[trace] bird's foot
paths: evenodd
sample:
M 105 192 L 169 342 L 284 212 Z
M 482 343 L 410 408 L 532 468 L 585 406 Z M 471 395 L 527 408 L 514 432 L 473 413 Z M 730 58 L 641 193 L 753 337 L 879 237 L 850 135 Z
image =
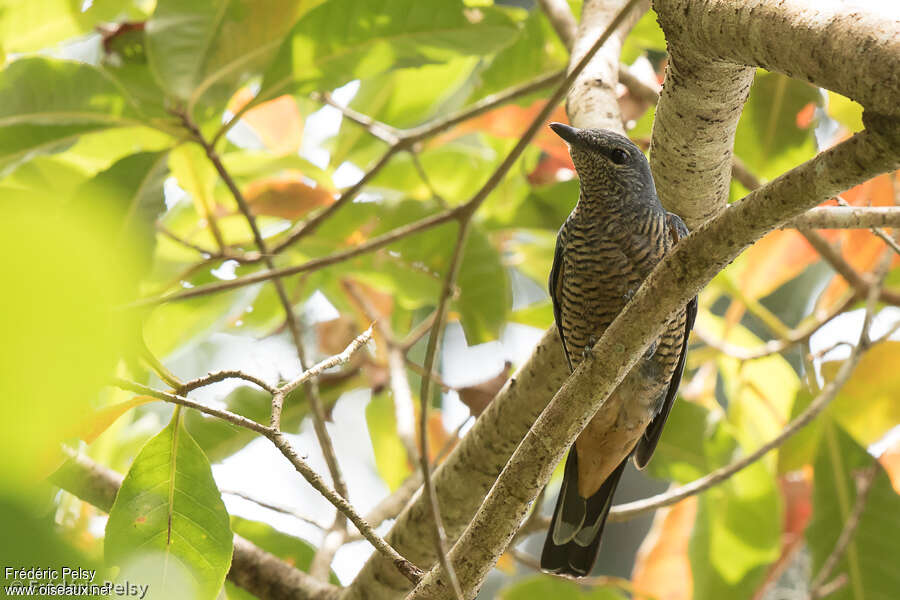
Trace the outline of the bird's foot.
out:
M 623 296 L 626 301 L 630 301 L 633 297 L 635 293 L 635 289 L 631 288 L 629 288 L 625 293 Z
M 654 340 L 648 348 L 644 354 L 644 358 L 648 360 L 653 356 L 656 351 L 658 347 L 658 340 Z
M 585 346 L 582 352 L 582 360 L 593 359 L 593 348 L 597 340 L 593 335 L 589 337 L 588 345 Z

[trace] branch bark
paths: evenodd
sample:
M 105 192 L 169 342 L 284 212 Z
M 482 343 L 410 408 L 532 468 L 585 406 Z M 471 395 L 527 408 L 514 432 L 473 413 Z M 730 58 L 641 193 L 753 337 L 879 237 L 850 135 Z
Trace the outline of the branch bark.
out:
M 660 263 L 594 347 L 593 356 L 617 357 L 613 360 L 583 362 L 562 387 L 517 448 L 477 514 L 451 551 L 451 559 L 468 597 L 472 596 L 506 547 L 535 497 L 578 434 L 599 409 L 614 416 L 619 409 L 608 397 L 656 335 L 667 318 L 696 294 L 712 277 L 755 240 L 782 223 L 850 187 L 900 165 L 900 121 L 869 116 L 866 130 L 763 186 L 680 242 L 673 252 Z M 449 598 L 442 570 L 433 568 L 419 583 L 410 598 Z M 623 457 L 610 456 L 614 465 Z
M 663 205 L 682 216 L 692 230 L 726 207 L 734 133 L 756 67 L 767 68 L 838 92 L 860 102 L 871 113 L 900 116 L 900 21 L 885 18 L 877 4 L 857 4 L 849 11 L 846 3 L 797 0 L 787 3 L 770 0 L 694 2 L 690 0 L 653 0 L 668 43 L 670 57 L 664 89 L 656 115 L 652 139 L 653 173 Z
M 568 93 L 566 107 L 570 122 L 578 128 L 602 128 L 609 129 L 625 134 L 615 89 L 619 79 L 619 58 L 624 40 L 628 33 L 649 7 L 649 1 L 643 0 L 627 16 L 578 76 Z M 621 0 L 588 0 L 583 4 L 581 21 L 578 27 L 570 58 L 570 71 L 578 64 L 592 44 L 625 5 Z

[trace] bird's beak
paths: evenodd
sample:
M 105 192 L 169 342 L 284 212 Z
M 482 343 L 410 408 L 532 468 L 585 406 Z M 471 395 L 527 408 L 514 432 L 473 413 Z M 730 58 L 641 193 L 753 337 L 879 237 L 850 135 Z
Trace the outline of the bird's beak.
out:
M 557 122 L 552 122 L 549 126 L 557 135 L 570 144 L 575 145 L 579 143 L 578 136 L 579 129 Z

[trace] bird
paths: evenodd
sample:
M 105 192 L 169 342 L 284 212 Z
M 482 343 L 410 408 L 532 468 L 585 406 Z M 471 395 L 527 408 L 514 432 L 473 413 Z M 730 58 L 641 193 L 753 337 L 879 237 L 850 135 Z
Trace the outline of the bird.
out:
M 549 127 L 567 143 L 579 180 L 579 200 L 559 231 L 549 281 L 554 317 L 570 372 L 583 361 L 594 359 L 591 349 L 657 263 L 689 232 L 681 218 L 663 208 L 655 188 L 648 161 L 641 149 L 622 134 L 602 129 L 582 129 L 554 122 Z M 577 577 L 589 575 L 595 563 L 604 526 L 617 485 L 630 456 L 640 470 L 649 463 L 675 399 L 684 368 L 689 336 L 697 313 L 696 296 L 677 313 L 669 318 L 660 334 L 612 394 L 620 396 L 622 409 L 617 415 L 595 415 L 577 439 L 567 456 L 562 483 L 541 556 L 541 567 L 545 571 Z M 626 456 L 611 472 L 604 455 L 625 450 Z

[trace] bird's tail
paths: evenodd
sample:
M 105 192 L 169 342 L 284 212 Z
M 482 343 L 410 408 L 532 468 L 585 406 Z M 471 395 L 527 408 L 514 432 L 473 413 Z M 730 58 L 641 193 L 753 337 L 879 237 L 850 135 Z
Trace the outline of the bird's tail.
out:
M 611 506 L 615 490 L 628 459 L 624 459 L 594 494 L 585 500 L 578 492 L 577 454 L 573 448 L 567 458 L 563 481 L 541 556 L 541 567 L 544 571 L 581 577 L 589 574 L 596 560 L 603 528 Z

